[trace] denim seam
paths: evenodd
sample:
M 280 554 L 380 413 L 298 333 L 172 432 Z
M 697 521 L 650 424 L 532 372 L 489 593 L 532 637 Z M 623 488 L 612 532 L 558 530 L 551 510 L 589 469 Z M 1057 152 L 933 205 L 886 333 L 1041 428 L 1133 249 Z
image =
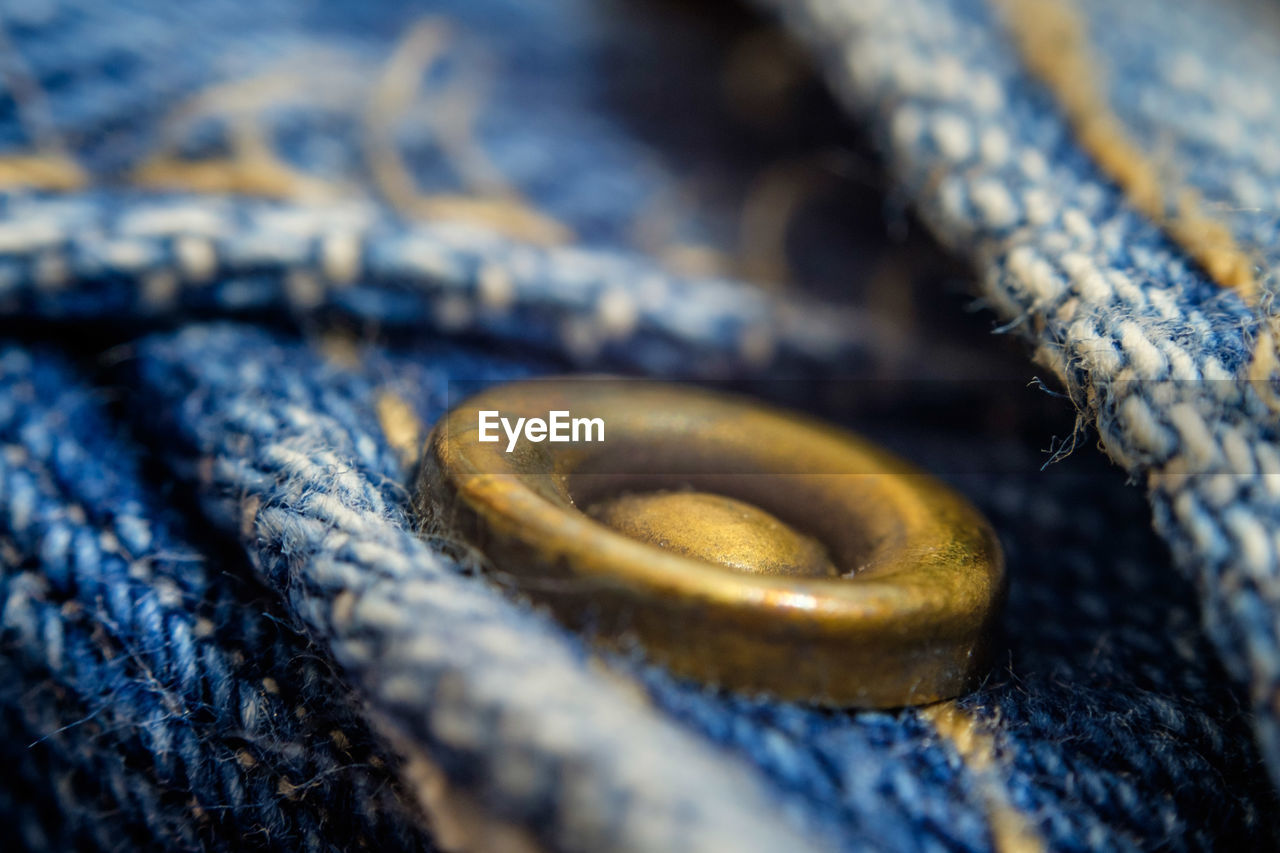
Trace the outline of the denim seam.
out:
M 859 4 L 808 0 L 793 4 L 771 4 L 796 33 L 822 55 L 828 78 L 849 109 L 870 123 L 890 157 L 890 165 L 939 239 L 976 261 L 987 304 L 1034 344 L 1036 360 L 1052 370 L 1097 429 L 1105 452 L 1148 487 L 1158 528 L 1172 545 L 1176 561 L 1203 588 L 1202 617 L 1230 674 L 1250 687 L 1261 745 L 1275 779 L 1280 780 L 1280 725 L 1274 706 L 1280 691 L 1280 645 L 1272 603 L 1280 600 L 1273 521 L 1280 512 L 1280 457 L 1269 406 L 1250 380 L 1249 366 L 1267 328 L 1237 293 L 1218 287 L 1114 186 L 1074 140 L 1074 133 L 1000 34 L 988 5 L 976 0 L 871 0 Z M 945 61 L 949 79 L 923 71 Z M 1001 135 L 1000 145 L 978 144 L 990 132 Z

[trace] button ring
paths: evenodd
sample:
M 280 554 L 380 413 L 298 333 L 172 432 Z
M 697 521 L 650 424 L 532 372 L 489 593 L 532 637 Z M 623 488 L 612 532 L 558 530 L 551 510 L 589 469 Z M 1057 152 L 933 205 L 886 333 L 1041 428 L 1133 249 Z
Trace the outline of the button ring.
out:
M 649 381 L 575 378 L 524 381 L 485 390 L 449 411 L 428 438 L 415 501 L 426 534 L 476 549 L 493 576 L 608 648 L 637 651 L 681 676 L 737 691 L 840 707 L 892 707 L 936 701 L 963 693 L 985 672 L 989 634 L 1004 593 L 1003 559 L 995 535 L 977 510 L 952 489 L 858 436 L 809 418 L 733 396 Z M 604 441 L 533 442 L 479 441 L 481 412 L 496 412 L 509 419 L 545 417 L 554 410 L 603 421 Z

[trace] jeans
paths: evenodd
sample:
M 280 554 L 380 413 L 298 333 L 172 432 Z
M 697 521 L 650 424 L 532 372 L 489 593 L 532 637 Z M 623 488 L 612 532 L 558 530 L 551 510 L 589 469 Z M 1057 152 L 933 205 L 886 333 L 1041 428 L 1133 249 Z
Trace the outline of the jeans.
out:
M 1031 18 L 976 0 L 777 3 L 778 22 L 743 9 L 490 0 L 391 6 L 215 3 L 117 7 L 48 0 L 0 12 L 6 101 L 0 104 L 0 308 L 8 341 L 0 353 L 1 746 L 11 772 L 0 788 L 0 808 L 25 848 L 764 850 L 1192 849 L 1274 845 L 1277 645 L 1269 299 L 1274 205 L 1267 6 L 1053 3 Z M 990 674 L 975 692 L 936 706 L 869 712 L 742 696 L 676 678 L 635 653 L 601 653 L 419 529 L 409 507 L 423 440 L 459 389 L 531 376 L 600 371 L 718 384 L 858 429 L 951 483 L 988 515 L 1004 545 L 1011 582 Z M 1106 60 L 1086 93 L 1070 87 L 1085 48 Z M 1168 139 L 1177 183 L 1137 156 Z

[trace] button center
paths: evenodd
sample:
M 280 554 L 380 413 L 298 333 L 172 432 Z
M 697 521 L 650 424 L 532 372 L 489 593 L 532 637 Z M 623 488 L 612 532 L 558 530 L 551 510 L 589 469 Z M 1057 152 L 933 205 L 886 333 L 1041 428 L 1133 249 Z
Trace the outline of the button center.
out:
M 718 494 L 692 491 L 656 491 L 625 494 L 594 503 L 586 510 L 590 516 L 632 539 L 744 573 L 819 578 L 834 578 L 840 576 L 822 545 L 754 505 Z

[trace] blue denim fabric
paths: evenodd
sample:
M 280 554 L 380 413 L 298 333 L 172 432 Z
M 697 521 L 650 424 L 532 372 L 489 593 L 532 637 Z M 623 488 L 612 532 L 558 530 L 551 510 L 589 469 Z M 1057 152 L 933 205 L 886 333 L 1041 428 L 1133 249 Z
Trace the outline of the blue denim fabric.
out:
M 191 8 L 50 1 L 20 3 L 0 14 L 6 51 L 0 117 L 0 308 L 14 342 L 0 354 L 1 743 L 15 780 L 0 787 L 0 811 L 30 849 L 100 848 L 717 850 L 1190 849 L 1275 846 L 1277 801 L 1250 733 L 1250 703 L 1272 760 L 1275 676 L 1273 420 L 1255 369 L 1270 305 L 1216 284 L 1164 224 L 1141 212 L 1074 136 L 1060 105 L 1020 60 L 996 12 L 977 0 L 779 3 L 797 43 L 734 13 L 588 3 L 442 2 L 409 6 L 207 3 Z M 1008 554 L 1012 586 L 991 677 L 953 707 L 859 713 L 734 696 L 675 680 L 636 657 L 603 657 L 417 532 L 408 508 L 418 440 L 449 404 L 449 386 L 601 367 L 672 378 L 720 377 L 853 425 L 949 478 L 992 518 Z M 1080 5 L 1094 45 L 1109 62 L 1107 99 L 1135 137 L 1152 146 L 1173 127 L 1177 171 L 1210 202 L 1266 206 L 1269 124 L 1251 86 L 1275 60 L 1255 38 L 1227 73 L 1237 95 L 1205 100 L 1219 78 L 1197 67 L 1269 12 L 1242 1 L 1221 17 L 1204 4 L 1165 19 L 1158 3 Z M 1100 455 L 1082 447 L 1041 473 L 1073 419 L 1021 423 L 1039 390 L 976 415 L 985 428 L 968 433 L 961 410 L 909 400 L 888 416 L 849 415 L 847 379 L 981 378 L 1010 368 L 939 293 L 954 272 L 900 214 L 904 201 L 976 272 L 987 307 L 1030 342 L 1112 459 L 1144 482 L 1183 576 L 1151 528 L 1148 505 Z M 890 184 L 796 57 L 808 51 L 823 62 L 833 89 L 886 155 Z M 1269 290 L 1265 210 L 1228 216 L 1235 239 L 1260 248 L 1258 279 Z M 1254 148 L 1205 127 L 1247 117 Z M 1208 112 L 1202 119 L 1159 107 L 1161 97 Z
M 977 779 L 919 713 L 823 712 L 790 703 L 746 701 L 685 684 L 639 665 L 634 677 L 647 685 L 656 707 L 641 713 L 607 684 L 570 692 L 555 647 L 578 642 L 570 636 L 549 636 L 535 647 L 535 631 L 497 601 L 464 608 L 471 628 L 454 627 L 448 592 L 438 576 L 434 594 L 412 594 L 412 576 L 425 574 L 430 546 L 365 527 L 359 514 L 395 519 L 409 497 L 397 484 L 409 482 L 412 470 L 392 451 L 366 405 L 381 389 L 403 394 L 428 424 L 443 411 L 443 380 L 477 368 L 430 369 L 436 359 L 415 352 L 406 362 L 372 350 L 352 375 L 306 349 L 233 328 L 194 328 L 147 344 L 138 353 L 143 392 L 161 397 L 145 408 L 175 412 L 176 423 L 161 425 L 161 436 L 179 437 L 209 477 L 210 516 L 246 536 L 261 571 L 282 590 L 312 630 L 327 638 L 344 670 L 419 742 L 461 762 L 455 771 L 481 788 L 480 798 L 507 812 L 551 822 L 544 830 L 556 847 L 631 845 L 625 814 L 638 806 L 599 793 L 618 789 L 616 772 L 634 763 L 665 780 L 661 791 L 644 788 L 643 797 L 673 796 L 685 813 L 666 845 L 697 848 L 718 792 L 754 764 L 769 800 L 784 805 L 800 826 L 838 842 L 839 848 L 934 849 L 937 845 L 983 850 L 992 844 L 982 789 L 992 783 L 1036 818 L 1052 848 L 1198 847 L 1235 838 L 1259 843 L 1271 800 L 1237 703 L 1195 626 L 1194 595 L 1150 569 L 1166 557 L 1145 528 L 1142 502 L 1095 466 L 1071 474 L 957 475 L 1004 532 L 1013 564 L 1026 567 L 1015 582 L 1007 621 L 1009 665 L 964 703 L 978 715 L 998 721 L 998 749 L 1006 761 L 994 782 Z M 644 739 L 667 714 L 732 753 L 702 767 L 690 743 L 661 771 Z M 509 787 L 503 775 L 513 752 L 565 786 L 578 776 L 595 796 L 572 795 L 569 788 Z M 576 739 L 551 749 L 535 727 L 568 725 Z M 1225 775 L 1254 792 L 1237 800 L 1220 787 Z M 667 819 L 656 802 L 644 832 L 656 833 Z M 732 844 L 777 849 L 753 831 Z M 962 440 L 954 435 L 936 449 L 935 468 Z M 583 817 L 604 821 L 598 837 L 584 837 Z M 719 849 L 728 837 L 723 826 L 708 837 L 708 849 Z M 496 676 L 503 682 L 498 696 L 484 693 L 483 683 Z M 699 779 L 697 793 L 679 792 L 682 779 Z M 396 568 L 392 552 L 424 568 Z M 332 480 L 334 469 L 350 472 L 350 486 Z M 364 491 L 381 482 L 382 500 L 363 497 Z M 451 707 L 445 721 L 420 709 Z M 487 722 L 455 728 L 454 716 Z M 518 645 L 497 638 L 509 632 L 524 635 Z M 394 618 L 397 609 L 431 618 Z M 441 681 L 451 684 L 447 700 L 439 696 Z
M 350 849 L 365 843 L 387 849 L 432 850 L 429 835 L 359 710 L 307 636 L 292 629 L 277 597 L 254 580 L 239 554 L 197 530 L 148 475 L 141 448 L 103 408 L 100 393 L 50 350 L 9 347 L 0 356 L 0 433 L 5 447 L 0 467 L 6 569 L 0 581 L 0 630 L 7 652 L 0 660 L 7 841 L 35 849 L 190 849 L 241 845 L 310 850 Z
M 1277 698 L 1280 694 L 1275 481 L 1280 461 L 1275 424 L 1274 241 L 1274 132 L 1280 117 L 1273 99 L 1243 107 L 1251 82 L 1275 76 L 1275 10 L 1266 4 L 1190 3 L 1171 16 L 1159 3 L 1083 5 L 1083 30 L 1093 34 L 1106 75 L 1102 94 L 1140 145 L 1171 141 L 1173 198 L 1187 188 L 1201 194 L 1205 208 L 1222 213 L 1226 241 L 1234 240 L 1251 267 L 1252 287 L 1233 288 L 1214 281 L 1164 223 L 1150 219 L 1079 143 L 1060 106 L 1019 60 L 998 14 L 981 1 L 844 5 L 816 1 L 786 6 L 785 13 L 826 58 L 831 80 L 848 105 L 876 125 L 895 171 L 940 239 L 974 256 L 983 271 L 983 291 L 993 308 L 1034 343 L 1037 360 L 1054 372 L 1111 457 L 1149 489 L 1159 531 L 1172 543 L 1177 562 L 1202 590 L 1203 619 L 1229 672 L 1249 688 L 1261 740 L 1275 774 L 1280 773 Z M 948 68 L 948 80 L 921 72 L 930 62 Z M 1238 130 L 1246 118 L 1257 125 L 1252 133 Z

